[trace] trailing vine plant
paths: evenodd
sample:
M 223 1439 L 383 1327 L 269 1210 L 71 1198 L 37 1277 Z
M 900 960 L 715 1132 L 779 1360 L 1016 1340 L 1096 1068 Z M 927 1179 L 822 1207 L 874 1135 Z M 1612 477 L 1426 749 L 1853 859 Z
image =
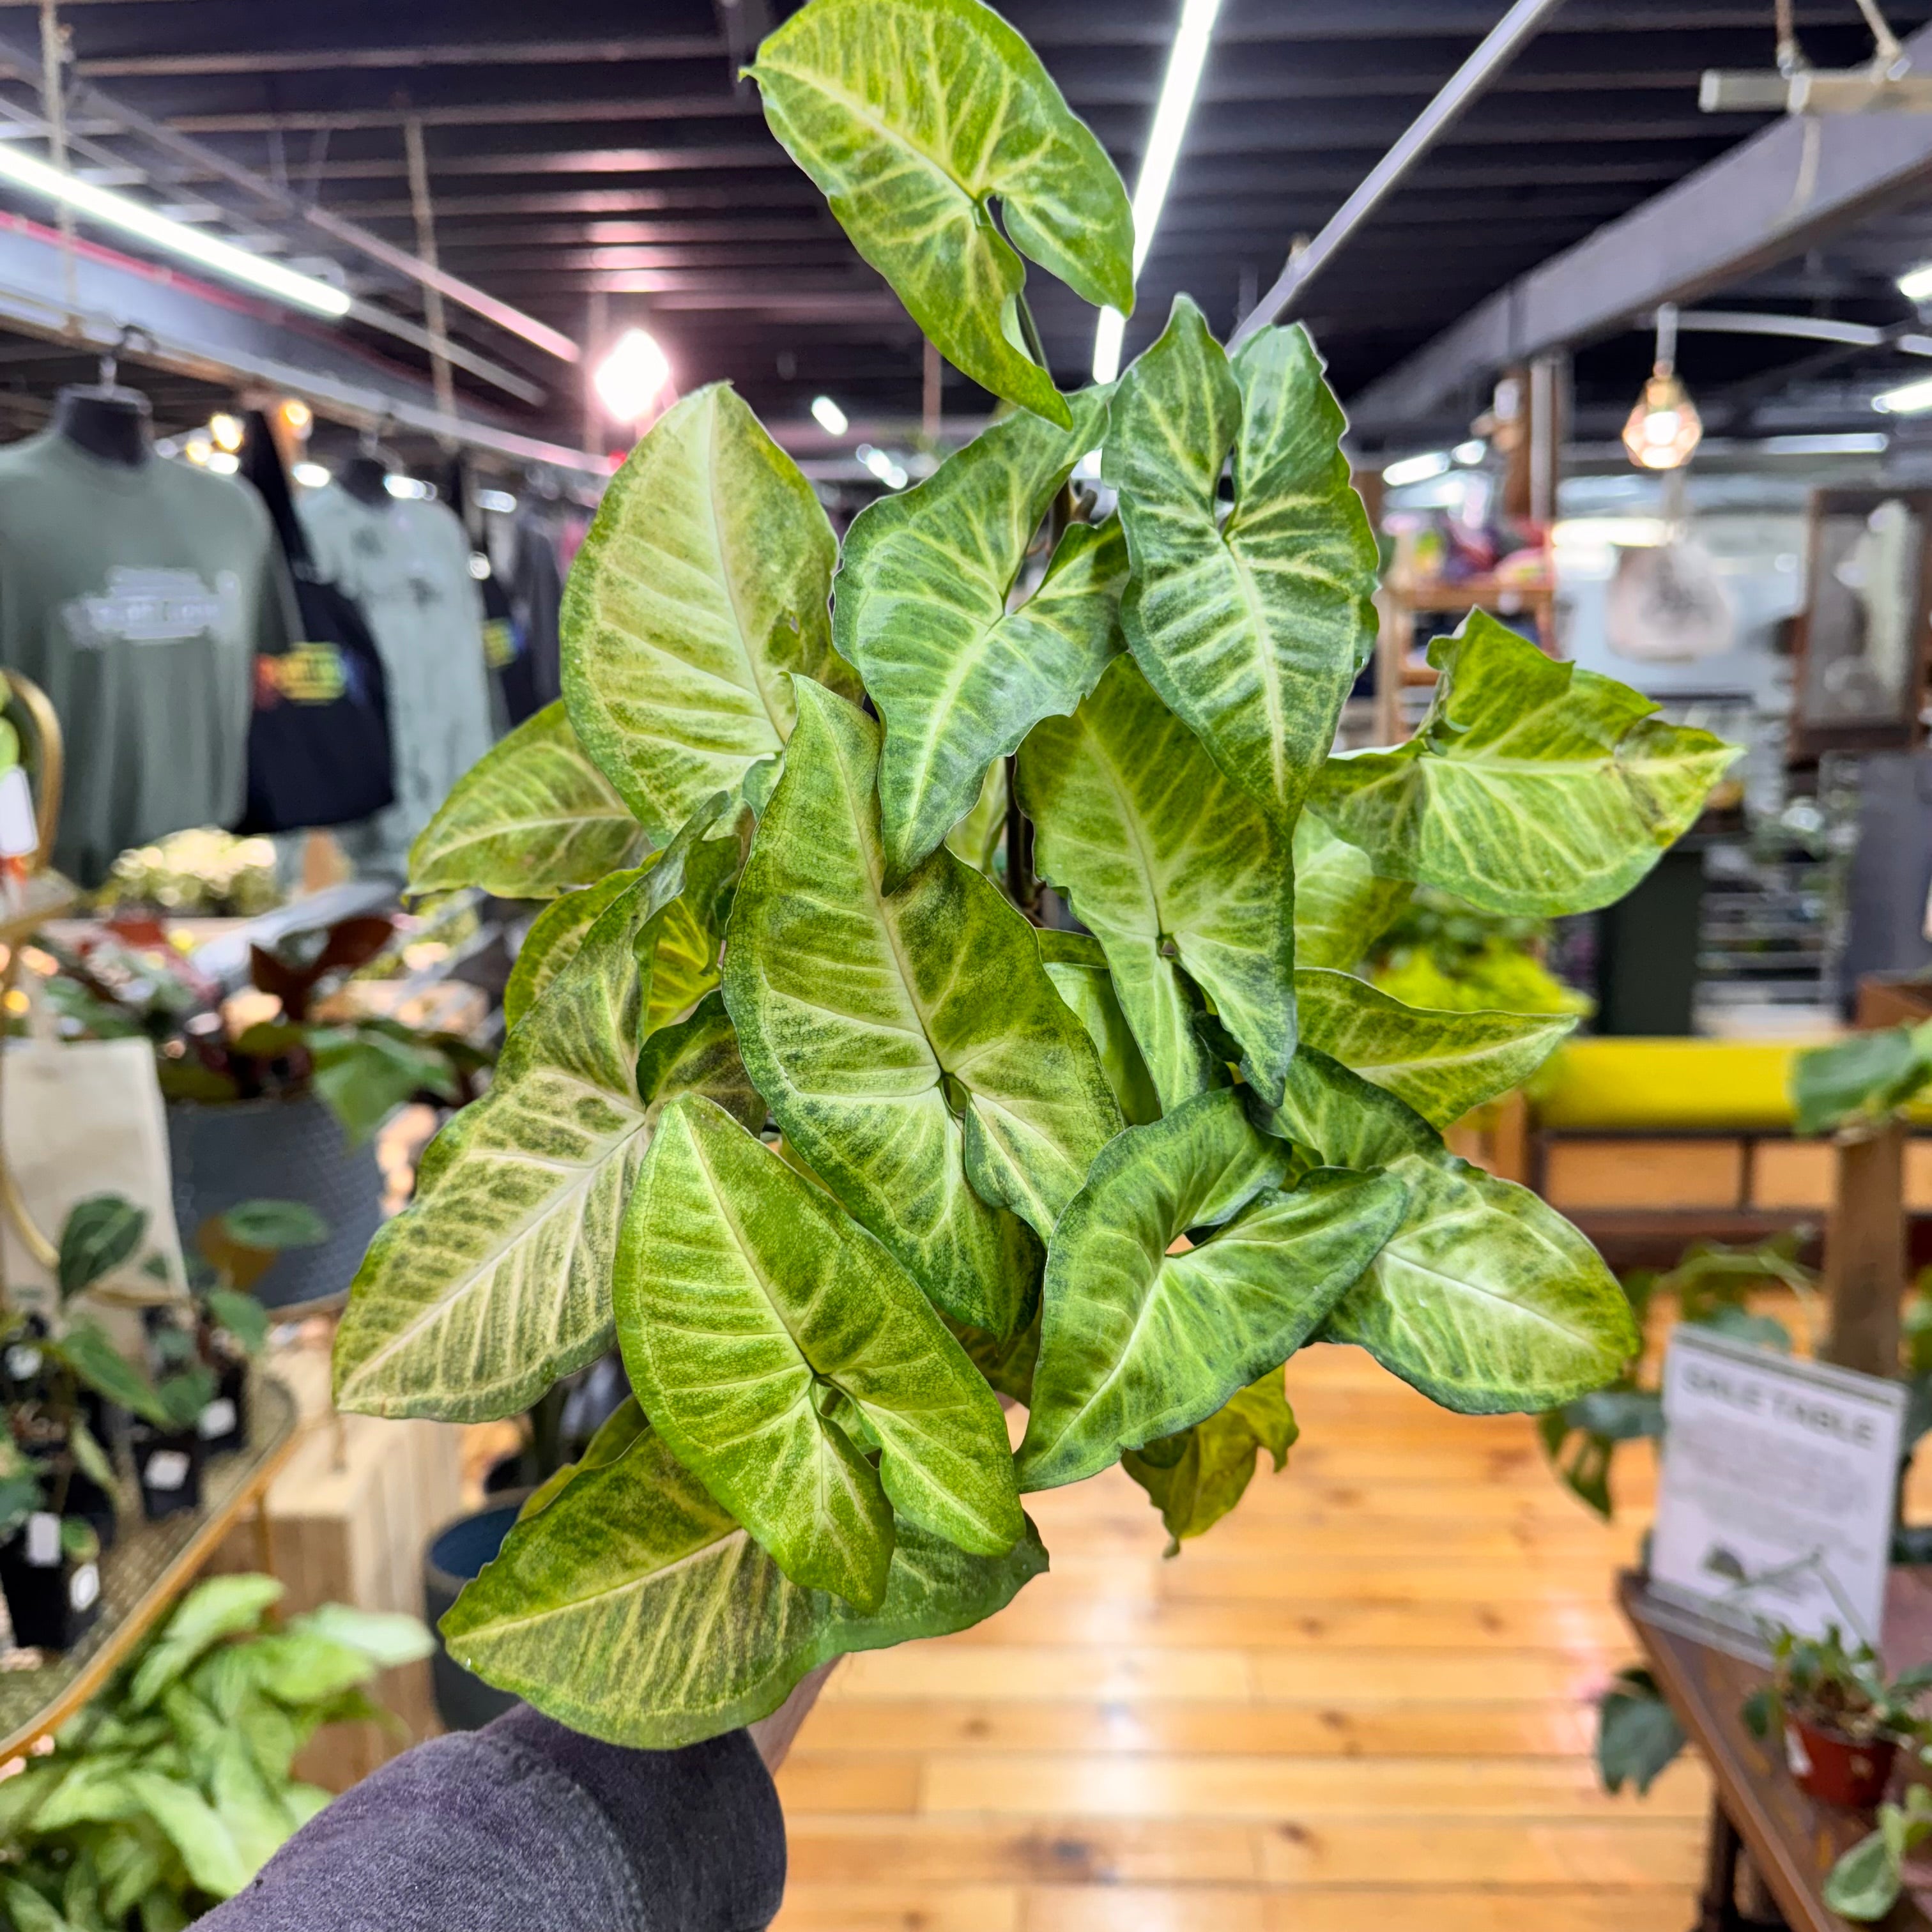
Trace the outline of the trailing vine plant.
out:
M 1613 681 L 1553 661 L 1483 615 L 1436 649 L 1436 700 L 1418 735 L 1394 748 L 1330 757 L 1342 701 L 1370 652 L 1377 548 L 1339 446 L 1344 420 L 1300 328 L 1264 328 L 1230 358 L 1189 298 L 1118 383 L 1060 394 L 1042 363 L 1023 291 L 1027 257 L 1092 303 L 1132 309 L 1132 220 L 1118 176 L 1023 40 L 978 0 L 813 0 L 764 42 L 751 70 L 772 127 L 940 351 L 1012 408 L 918 486 L 866 508 L 839 546 L 812 488 L 728 384 L 703 388 L 666 412 L 613 480 L 567 586 L 562 701 L 512 734 L 464 779 L 416 848 L 414 884 L 550 898 L 518 959 L 494 1082 L 432 1144 L 414 1202 L 371 1246 L 339 1335 L 338 1397 L 352 1410 L 467 1420 L 513 1414 L 617 1340 L 636 1396 L 525 1514 L 444 1624 L 460 1660 L 583 1730 L 640 1746 L 674 1746 L 764 1714 L 824 1658 L 962 1628 L 997 1610 L 1048 1562 L 1021 1498 L 1125 1462 L 1179 1539 L 1204 1530 L 1293 1436 L 1281 1366 L 1311 1340 L 1356 1344 L 1439 1403 L 1466 1412 L 1546 1411 L 1617 1377 L 1638 1340 L 1626 1298 L 1586 1240 L 1535 1197 L 1449 1154 L 1441 1130 L 1534 1067 L 1570 1019 L 1408 1009 L 1352 970 L 1418 884 L 1500 913 L 1540 918 L 1616 899 L 1688 825 L 1732 752 Z M 1040 929 L 1029 866 L 1054 887 L 1084 931 Z M 1097 450 L 1108 515 L 1069 478 Z M 998 1396 L 1026 1406 L 1024 1440 L 1012 1452 Z M 988 859 L 1009 787 L 1008 865 Z

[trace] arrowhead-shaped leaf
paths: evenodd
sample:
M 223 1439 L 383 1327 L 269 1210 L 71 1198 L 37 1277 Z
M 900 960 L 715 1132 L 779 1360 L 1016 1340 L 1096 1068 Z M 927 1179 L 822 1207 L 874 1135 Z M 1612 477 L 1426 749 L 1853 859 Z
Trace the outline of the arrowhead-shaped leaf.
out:
M 979 796 L 970 811 L 949 830 L 945 842 L 948 850 L 990 878 L 997 878 L 997 860 L 1005 838 L 1010 796 L 1004 760 L 989 765 Z
M 1408 1212 L 1368 1271 L 1337 1305 L 1324 1330 L 1327 1340 L 1359 1343 L 1389 1370 L 1444 1406 L 1468 1413 L 1543 1412 L 1616 1378 L 1640 1340 L 1625 1294 L 1587 1239 L 1535 1195 L 1450 1155 L 1426 1121 L 1396 1098 L 1305 1045 L 1292 1069 L 1283 1107 L 1270 1118 L 1274 1130 L 1336 1166 L 1383 1165 L 1408 1189 Z
M 724 990 L 747 1068 L 789 1141 L 843 1203 L 955 1318 L 1007 1334 L 1024 1316 L 1036 1252 L 1015 1214 L 1046 1233 L 1120 1119 L 1089 1039 L 1046 976 L 1032 928 L 986 880 L 941 848 L 891 896 L 885 892 L 875 792 L 878 728 L 856 707 L 800 680 L 798 727 L 736 892 L 728 935 Z
M 1362 964 L 1372 943 L 1388 930 L 1412 895 L 1413 886 L 1406 880 L 1385 880 L 1376 874 L 1366 853 L 1334 834 L 1312 812 L 1304 811 L 1296 821 L 1294 837 L 1295 957 L 1298 966 L 1353 972 Z
M 1599 908 L 1624 896 L 1698 815 L 1707 794 L 1738 752 L 1708 733 L 1659 721 L 1655 704 L 1627 685 L 1553 658 L 1480 610 L 1454 635 L 1430 648 L 1439 676 L 1432 706 L 1415 736 L 1392 750 L 1340 754 L 1325 766 L 1309 802 L 1335 832 L 1366 852 L 1377 872 L 1439 887 L 1500 914 L 1546 916 Z
M 470 886 L 506 898 L 543 898 L 598 880 L 610 872 L 634 864 L 650 844 L 644 829 L 578 741 L 560 700 L 542 710 L 514 730 L 460 778 L 410 850 L 410 890 L 422 894 Z
M 1048 1250 L 1040 1357 L 1018 1470 L 1022 1488 L 1048 1488 L 1091 1476 L 1129 1450 L 1176 1433 L 1214 1414 L 1234 1393 L 1287 1358 L 1317 1329 L 1402 1216 L 1404 1188 L 1390 1178 L 1316 1170 L 1288 1193 L 1276 1187 L 1288 1168 L 1287 1150 L 1250 1126 L 1239 1093 L 1228 1088 L 1199 1096 L 1153 1125 L 1126 1131 L 1100 1154 L 1086 1186 L 1064 1211 Z M 1183 1253 L 1168 1252 L 1186 1231 L 1212 1226 L 1217 1231 Z
M 1045 68 L 1020 35 L 980 0 L 813 0 L 762 44 L 752 68 L 772 130 L 820 189 L 860 254 L 886 278 L 926 336 L 958 368 L 990 391 L 1064 425 L 1068 411 L 1048 374 L 1020 350 L 1010 314 L 1026 276 L 1017 248 L 1094 303 L 1132 311 L 1133 222 L 1123 184 L 1094 136 L 1071 112 Z M 988 206 L 997 197 L 1007 242 Z
M 1091 935 L 1041 928 L 1037 935 L 1042 962 L 1055 988 L 1086 1028 L 1127 1125 L 1145 1124 L 1160 1118 L 1161 1104 L 1142 1054 L 1120 1006 L 1103 950 Z
M 857 695 L 856 682 L 831 649 L 828 598 L 836 542 L 812 488 L 729 386 L 714 383 L 685 398 L 658 421 L 610 482 L 569 577 L 562 613 L 564 700 L 581 743 L 654 838 L 667 838 L 708 794 L 739 786 L 752 764 L 783 749 L 794 716 L 789 674 L 799 672 Z
M 1102 472 L 1118 491 L 1133 569 L 1120 616 L 1132 652 L 1162 700 L 1192 729 L 1225 775 L 1256 800 L 1284 837 L 1333 740 L 1342 705 L 1373 643 L 1377 546 L 1339 446 L 1344 419 L 1323 380 L 1320 359 L 1300 326 L 1263 330 L 1231 365 L 1192 301 L 1180 296 L 1164 334 L 1126 373 L 1114 397 Z M 1232 453 L 1235 501 L 1224 523 L 1218 515 L 1219 479 Z
M 446 1126 L 424 1156 L 416 1201 L 378 1232 L 358 1272 L 335 1341 L 334 1376 L 337 1403 L 350 1411 L 471 1421 L 514 1414 L 558 1378 L 606 1351 L 614 1336 L 609 1286 L 622 1208 L 644 1148 L 646 1111 L 635 1078 L 649 986 L 638 958 L 682 884 L 682 863 L 668 851 L 599 918 L 505 1045 L 490 1090 Z M 693 818 L 696 836 L 718 800 Z
M 885 496 L 859 514 L 847 536 L 833 592 L 836 647 L 858 668 L 886 730 L 878 783 L 888 880 L 894 886 L 972 808 L 992 761 L 1012 752 L 1040 717 L 1072 711 L 1118 648 L 1118 603 L 1127 567 L 1119 525 L 1070 526 L 1034 597 L 1010 614 L 1007 603 L 1044 514 L 1080 458 L 1102 440 L 1108 391 L 1089 388 L 1071 398 L 1074 423 L 1070 431 L 1022 411 L 1006 418 L 946 460 L 928 481 L 902 494 Z
M 660 1118 L 625 1217 L 614 1292 L 623 1360 L 641 1404 L 673 1452 L 748 1528 L 794 1581 L 875 1609 L 883 1598 L 893 1540 L 893 1514 L 982 1556 L 1003 1554 L 1024 1528 L 999 1402 L 946 1330 L 914 1280 L 842 1210 L 708 1099 L 678 1100 Z M 881 1453 L 877 1472 L 817 1398 L 828 1385 L 855 1404 Z
M 1270 1099 L 1277 1094 L 1294 1046 L 1293 887 L 1288 844 L 1249 796 L 1223 776 L 1192 733 L 1160 702 L 1132 659 L 1117 661 L 1070 719 L 1046 718 L 1030 734 L 1018 764 L 1022 803 L 1035 824 L 1036 864 L 1103 946 L 1118 996 L 1166 1106 L 1172 1108 L 1218 1079 L 1192 1022 L 1199 1006 L 1181 972 L 1213 998 L 1222 1024 L 1242 1043 L 1246 1077 Z
M 1574 1016 L 1478 1011 L 1446 1012 L 1410 1007 L 1347 973 L 1316 969 L 1298 972 L 1294 980 L 1302 1034 L 1307 1043 L 1401 1100 L 1438 1129 L 1448 1126 L 1472 1108 L 1522 1084 L 1576 1024 Z
M 1282 1369 L 1278 1367 L 1234 1394 L 1217 1412 L 1186 1432 L 1123 1455 L 1122 1466 L 1157 1507 L 1172 1540 L 1166 1554 L 1177 1555 L 1183 1541 L 1201 1535 L 1238 1504 L 1256 1471 L 1258 1453 L 1265 1449 L 1279 1474 L 1299 1432 L 1286 1396 Z
M 769 1111 L 744 1070 L 734 1028 L 724 1010 L 721 992 L 708 992 L 686 1020 L 660 1028 L 649 1035 L 638 1057 L 637 1085 L 650 1122 L 683 1094 L 700 1094 L 716 1102 L 748 1130 L 758 1133 L 764 1126 Z
M 466 1589 L 441 1626 L 458 1661 L 577 1730 L 635 1748 L 669 1749 L 717 1734 L 770 1713 L 807 1672 L 835 1656 L 960 1630 L 994 1613 L 1048 1564 L 1031 1524 L 1011 1551 L 995 1558 L 971 1556 L 908 1523 L 902 1525 L 882 1605 L 868 1616 L 828 1593 L 800 1588 L 647 1429 L 614 1462 L 579 1472 L 546 1509 L 513 1528 L 499 1558 Z
M 590 930 L 616 901 L 638 884 L 649 866 L 615 872 L 581 890 L 567 892 L 549 904 L 532 922 L 517 955 L 503 994 L 505 1031 L 513 1029 L 536 1004 L 555 976 L 574 956 Z

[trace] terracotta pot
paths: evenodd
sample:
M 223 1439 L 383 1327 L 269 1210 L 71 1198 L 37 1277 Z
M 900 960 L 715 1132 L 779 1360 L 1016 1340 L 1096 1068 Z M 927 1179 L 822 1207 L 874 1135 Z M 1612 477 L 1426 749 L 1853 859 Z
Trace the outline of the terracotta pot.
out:
M 1784 1726 L 1787 1761 L 1796 1784 L 1808 1794 L 1827 1804 L 1850 1809 L 1868 1809 L 1876 1804 L 1886 1790 L 1898 1748 L 1891 1739 L 1856 1742 L 1790 1714 Z

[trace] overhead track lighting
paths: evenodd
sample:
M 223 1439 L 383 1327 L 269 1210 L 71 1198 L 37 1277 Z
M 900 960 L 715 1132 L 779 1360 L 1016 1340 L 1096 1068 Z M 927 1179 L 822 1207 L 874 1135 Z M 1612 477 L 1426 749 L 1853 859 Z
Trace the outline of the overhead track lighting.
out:
M 1702 112 L 1783 112 L 1794 116 L 1852 115 L 1877 112 L 1932 113 L 1932 77 L 1912 73 L 1911 57 L 1890 28 L 1876 0 L 1856 0 L 1874 38 L 1874 56 L 1864 68 L 1820 70 L 1810 66 L 1797 42 L 1789 4 L 1780 5 L 1777 66 L 1774 71 L 1708 70 L 1701 76 L 1699 100 Z
M 142 204 L 79 178 L 33 156 L 17 152 L 10 143 L 0 142 L 0 178 L 45 196 L 103 226 L 120 230 L 226 278 L 314 312 L 337 318 L 349 312 L 352 300 L 345 291 L 157 212 Z
M 1431 479 L 1445 473 L 1450 467 L 1450 457 L 1447 452 L 1433 452 L 1402 458 L 1385 465 L 1382 472 L 1382 482 L 1389 488 L 1396 488 Z
M 1198 87 L 1221 0 L 1184 0 L 1132 200 L 1134 236 L 1132 268 L 1137 277 L 1150 250 L 1166 199 Z M 1112 382 L 1118 374 L 1124 340 L 1125 317 L 1118 309 L 1102 308 L 1096 328 L 1092 372 L 1095 383 Z
M 828 395 L 820 394 L 814 398 L 810 406 L 810 412 L 817 422 L 830 435 L 835 437 L 844 436 L 849 426 L 848 419 L 844 411 Z
M 1702 420 L 1673 368 L 1678 320 L 1676 305 L 1666 304 L 1659 308 L 1657 316 L 1657 344 L 1653 370 L 1623 429 L 1622 441 L 1632 462 L 1652 472 L 1675 470 L 1688 463 L 1702 437 Z
M 595 372 L 593 380 L 598 397 L 611 416 L 621 424 L 634 424 L 644 417 L 670 378 L 668 362 L 661 346 L 647 331 L 634 328 L 624 331 Z

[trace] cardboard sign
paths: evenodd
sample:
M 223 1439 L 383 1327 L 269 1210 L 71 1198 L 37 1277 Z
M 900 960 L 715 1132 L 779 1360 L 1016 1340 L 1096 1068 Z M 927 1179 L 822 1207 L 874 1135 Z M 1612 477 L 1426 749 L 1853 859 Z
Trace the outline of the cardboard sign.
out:
M 1664 1442 L 1649 1576 L 1652 1593 L 1750 1637 L 1778 1624 L 1809 1636 L 1835 1624 L 1850 1642 L 1879 1641 L 1906 1392 L 1901 1384 L 1788 1358 L 1685 1324 L 1673 1331 L 1664 1370 Z

